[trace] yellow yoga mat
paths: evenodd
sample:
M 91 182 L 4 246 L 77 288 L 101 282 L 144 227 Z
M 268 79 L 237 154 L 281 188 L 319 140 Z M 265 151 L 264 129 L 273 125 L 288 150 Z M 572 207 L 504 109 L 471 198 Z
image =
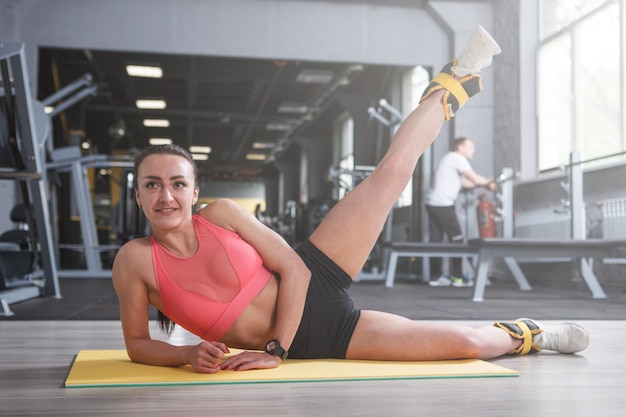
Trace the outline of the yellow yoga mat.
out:
M 188 366 L 176 368 L 144 365 L 131 362 L 125 350 L 81 350 L 75 359 L 65 383 L 66 388 L 165 385 L 261 383 L 330 381 L 365 380 L 492 377 L 512 377 L 519 376 L 518 372 L 482 360 L 464 360 L 407 362 L 365 361 L 326 359 L 304 360 L 286 359 L 278 368 L 246 371 L 225 371 L 215 374 L 200 374 L 195 372 Z M 231 355 L 240 352 L 231 348 Z

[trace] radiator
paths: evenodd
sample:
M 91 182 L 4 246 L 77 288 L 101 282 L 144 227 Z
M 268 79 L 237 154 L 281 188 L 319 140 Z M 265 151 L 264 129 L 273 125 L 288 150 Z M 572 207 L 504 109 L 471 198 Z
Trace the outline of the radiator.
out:
M 562 206 L 558 206 L 519 212 L 514 215 L 514 237 L 544 238 L 556 238 L 569 239 L 571 236 L 571 214 L 569 210 L 564 210 Z
M 615 240 L 626 239 L 626 198 L 614 198 L 603 200 L 600 204 L 602 211 L 602 237 L 606 239 L 613 239 Z

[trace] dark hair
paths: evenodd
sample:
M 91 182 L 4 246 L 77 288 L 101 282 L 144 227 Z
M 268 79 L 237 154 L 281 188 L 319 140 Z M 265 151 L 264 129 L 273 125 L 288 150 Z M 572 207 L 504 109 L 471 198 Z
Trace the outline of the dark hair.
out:
M 159 310 L 157 310 L 157 320 L 160 330 L 164 333 L 169 337 L 172 333 L 175 327 L 175 322 L 173 321 L 163 313 Z
M 134 179 L 134 188 L 138 187 L 137 173 L 140 165 L 148 156 L 155 155 L 174 155 L 179 156 L 187 160 L 192 165 L 194 177 L 195 185 L 198 186 L 198 168 L 191 154 L 187 150 L 176 144 L 169 144 L 165 145 L 154 145 L 146 148 L 135 158 L 134 165 L 135 178 Z
M 134 179 L 134 188 L 138 187 L 137 173 L 140 165 L 148 156 L 155 155 L 174 155 L 179 156 L 187 160 L 193 168 L 194 178 L 194 185 L 198 186 L 198 171 L 197 166 L 190 153 L 179 145 L 171 144 L 165 145 L 156 145 L 147 147 L 135 158 L 134 165 L 134 170 L 135 174 Z M 161 330 L 169 336 L 170 336 L 176 324 L 168 317 L 159 310 L 157 312 L 157 321 Z
M 467 137 L 459 137 L 454 140 L 452 144 L 452 150 L 455 151 L 459 149 L 459 147 L 463 145 L 466 141 L 471 140 Z

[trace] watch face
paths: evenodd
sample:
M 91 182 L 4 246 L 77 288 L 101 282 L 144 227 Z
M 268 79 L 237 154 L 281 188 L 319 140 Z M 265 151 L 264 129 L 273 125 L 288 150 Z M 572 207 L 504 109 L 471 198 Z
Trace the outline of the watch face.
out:
M 281 357 L 282 359 L 286 359 L 288 352 L 281 346 L 279 341 L 274 339 L 266 343 L 265 348 L 265 352 L 269 354 Z

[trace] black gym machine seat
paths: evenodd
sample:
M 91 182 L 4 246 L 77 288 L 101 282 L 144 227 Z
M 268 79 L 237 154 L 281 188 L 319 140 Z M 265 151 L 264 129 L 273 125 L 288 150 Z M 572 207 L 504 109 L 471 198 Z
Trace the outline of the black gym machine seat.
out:
M 6 231 L 0 235 L 0 290 L 6 289 L 32 282 L 40 273 L 36 252 L 37 248 L 30 241 L 29 231 L 23 228 L 18 228 Z M 11 210 L 10 217 L 12 222 L 20 224 L 27 224 L 26 213 L 25 208 L 23 204 L 18 204 Z

